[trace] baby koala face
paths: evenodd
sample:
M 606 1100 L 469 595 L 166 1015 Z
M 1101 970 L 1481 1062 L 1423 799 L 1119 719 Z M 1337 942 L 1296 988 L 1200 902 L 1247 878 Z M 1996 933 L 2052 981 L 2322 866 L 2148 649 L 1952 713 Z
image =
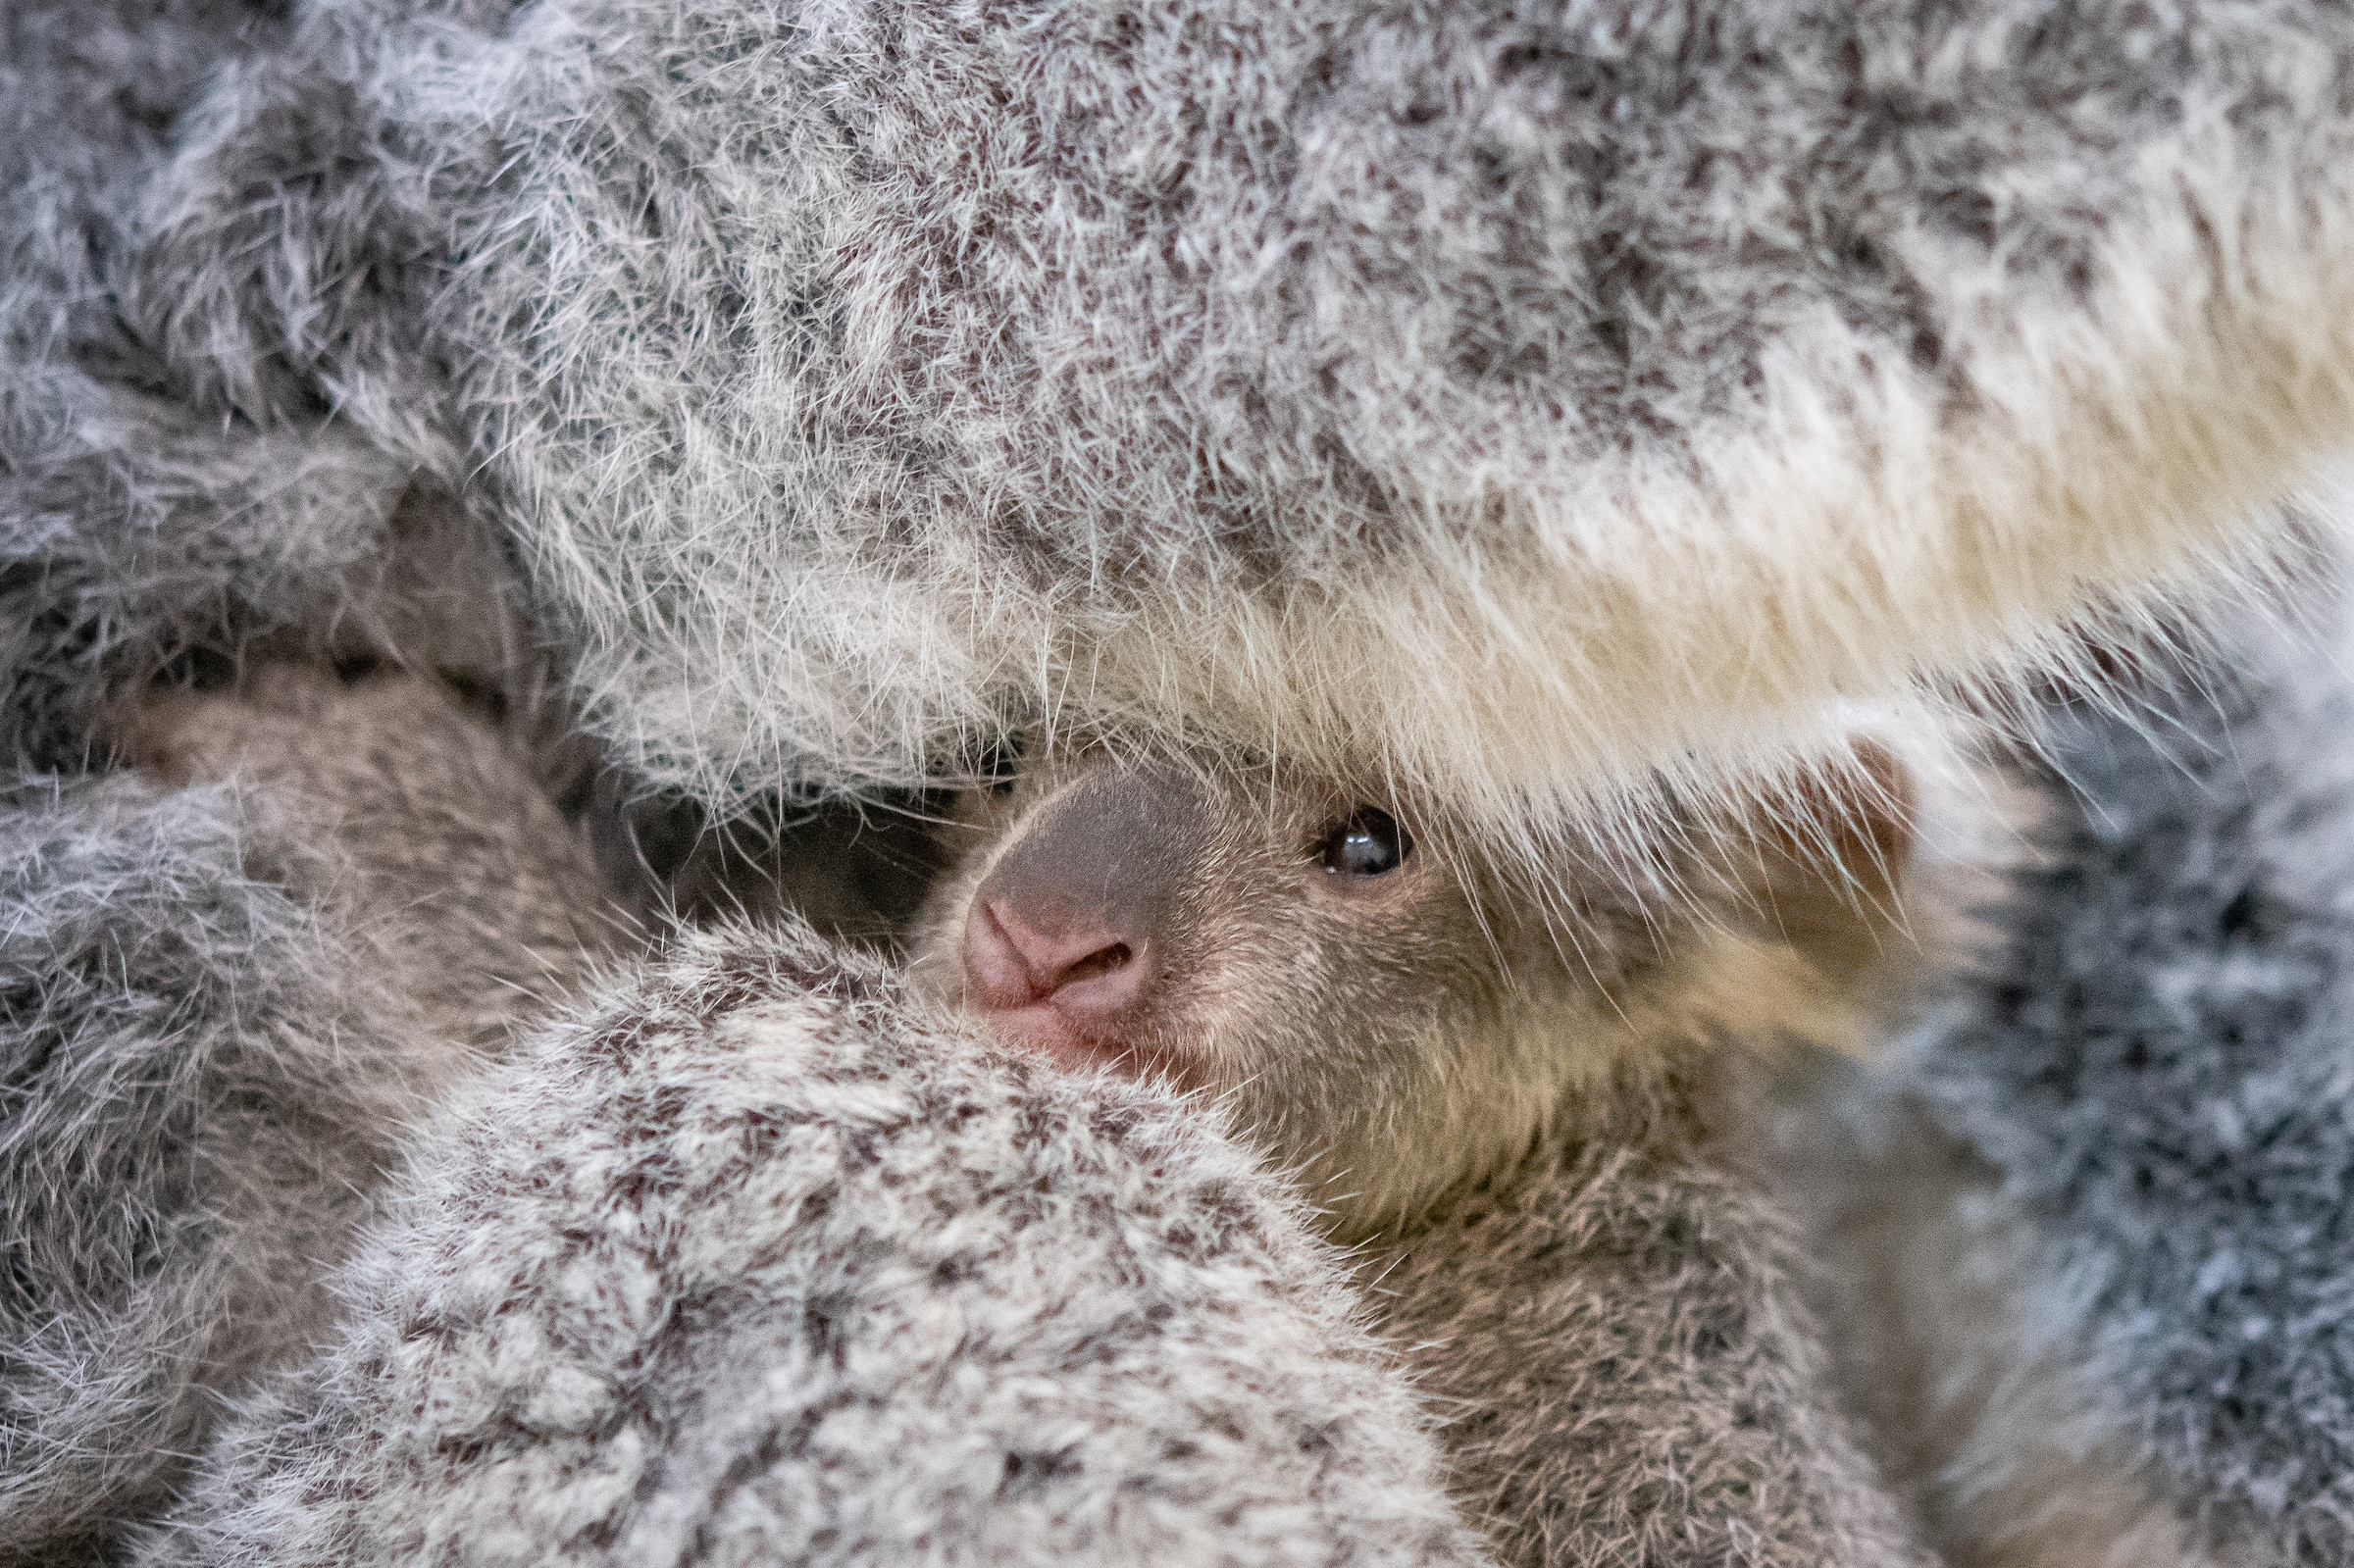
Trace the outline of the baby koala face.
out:
M 989 1019 L 1002 1037 L 1074 1071 L 1097 1067 L 1166 1076 L 1190 1087 L 1228 1087 L 1308 1055 L 1373 1058 L 1391 1037 L 1415 1035 L 1464 986 L 1477 987 L 1496 964 L 1461 885 L 1389 809 L 1319 790 L 1250 785 L 1186 758 L 1165 756 L 1124 766 L 1095 758 L 1027 767 L 1008 792 L 976 797 L 963 816 L 975 841 L 953 885 L 935 903 L 920 949 L 929 980 Z M 1375 1037 L 1332 1027 L 1343 1020 L 1380 1024 Z
M 1028 758 L 1007 787 L 972 793 L 961 811 L 961 868 L 932 899 L 917 944 L 917 982 L 929 994 L 981 1015 L 1006 1042 L 1068 1069 L 1160 1076 L 1208 1094 L 1355 1228 L 1376 1228 L 1517 1156 L 1590 1087 L 1629 1064 L 1657 1063 L 1770 995 L 1754 919 L 1703 907 L 1699 856 L 1641 868 L 1576 856 L 1545 889 L 1515 888 L 1438 825 L 1394 802 L 1367 799 L 1331 784 L 1172 752 L 1117 759 L 1102 750 Z M 1677 897 L 1641 895 L 1645 880 Z

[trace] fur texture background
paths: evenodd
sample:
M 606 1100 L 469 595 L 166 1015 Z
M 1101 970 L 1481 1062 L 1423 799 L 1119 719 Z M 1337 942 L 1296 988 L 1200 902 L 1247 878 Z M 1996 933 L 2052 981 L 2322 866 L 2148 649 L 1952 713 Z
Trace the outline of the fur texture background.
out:
M 283 42 L 288 23 L 280 6 L 197 3 L 11 6 L 0 27 L 0 653 L 6 657 L 0 746 L 40 766 L 82 767 L 107 697 L 199 646 L 218 653 L 287 624 L 325 628 L 352 596 L 344 584 L 383 550 L 388 518 L 405 482 L 405 465 L 318 418 L 262 429 L 166 395 L 162 358 L 120 319 L 120 280 L 145 181 L 169 155 L 176 125 L 220 62 Z
M 1703 793 L 1827 736 L 1836 699 L 1911 695 L 2050 644 L 2071 618 L 2133 623 L 2155 593 L 2247 563 L 2273 512 L 2348 425 L 2348 21 L 2342 7 L 2269 1 L 1909 5 L 68 4 L 24 0 L 0 16 L 0 724 L 18 771 L 0 817 L 0 1533 L 20 1556 L 105 1558 L 122 1526 L 191 1488 L 158 1561 L 357 1550 L 410 1539 L 405 1487 L 516 1521 L 539 1506 L 520 1475 L 609 1523 L 580 1554 L 659 1539 L 724 1555 L 761 1531 L 817 1528 L 777 1502 L 803 1473 L 786 1445 L 729 1495 L 745 1511 L 697 1537 L 716 1488 L 788 1403 L 747 1406 L 733 1390 L 736 1331 L 793 1352 L 863 1343 L 771 1304 L 657 1323 L 598 1289 L 637 1278 L 684 1301 L 742 1261 L 697 1251 L 668 1170 L 736 1171 L 667 1117 L 750 1123 L 675 1055 L 681 1095 L 588 1049 L 504 1081 L 434 1148 L 414 1190 L 482 1182 L 478 1199 L 557 1257 L 609 1245 L 616 1268 L 516 1297 L 528 1323 L 579 1328 L 585 1380 L 475 1312 L 506 1287 L 466 1268 L 465 1238 L 412 1209 L 351 1274 L 341 1348 L 256 1392 L 336 1311 L 317 1282 L 349 1241 L 409 1120 L 503 1035 L 498 977 L 532 978 L 518 1015 L 557 988 L 535 932 L 489 878 L 467 884 L 471 921 L 403 912 L 460 855 L 353 853 L 347 778 L 277 787 L 89 777 L 143 751 L 135 714 L 158 677 L 252 692 L 259 666 L 430 676 L 497 780 L 453 771 L 572 870 L 593 762 L 550 681 L 586 705 L 636 780 L 677 784 L 721 813 L 781 783 L 923 784 L 1007 727 L 1123 719 L 1299 760 L 1537 841 L 1559 812 L 1615 813 L 1664 779 Z M 2194 751 L 2190 795 L 2127 731 L 2090 720 L 2069 766 L 2118 801 L 2025 889 L 2014 966 L 1949 1019 L 1918 1095 L 1987 1262 L 1995 1383 L 2053 1372 L 2071 1422 L 2042 1424 L 2174 1545 L 2328 1562 L 2346 1550 L 2336 1217 L 2342 1100 L 2330 1052 L 2337 712 L 2293 682 L 2248 687 L 2260 809 L 2228 810 L 2221 758 Z M 1049 1223 L 1013 1232 L 1023 1195 L 927 1169 L 1012 1240 L 972 1278 L 916 1280 L 902 1300 L 984 1304 L 1040 1258 L 1086 1275 L 1100 1343 L 1185 1340 L 1186 1366 L 1243 1402 L 1233 1467 L 1120 1522 L 1182 1548 L 1222 1498 L 1248 1502 L 1230 1549 L 1314 1556 L 1336 1540 L 1432 1557 L 1465 1553 L 1405 1391 L 1345 1322 L 1330 1264 L 1250 1162 L 1196 1126 L 1040 1087 L 953 1051 L 920 1065 L 818 995 L 777 1040 L 860 1065 L 841 1116 L 793 1122 L 818 1168 L 864 1171 L 856 1142 L 824 1142 L 886 1100 L 980 1097 L 976 1149 L 1049 1178 Z M 1592 1243 L 1539 1304 L 1567 1335 L 1606 1323 L 1589 1283 L 1782 1299 L 1768 1218 L 1724 1206 L 1681 1168 L 1594 1170 L 1590 1231 L 1565 1214 L 1510 1216 L 1530 1267 Z M 1775 1483 L 1740 1407 L 1710 1403 L 1693 1429 L 1719 1462 L 1690 1492 L 1595 1493 L 1556 1516 L 1495 1467 L 1493 1523 L 1593 1550 L 1747 1549 L 1712 1499 Z M 1144 1466 L 1063 1472 L 1050 1432 L 964 1470 L 936 1411 L 858 1450 L 936 1509 L 1006 1488 L 1080 1552 Z M 1676 1319 L 1640 1343 L 1735 1369 L 1819 1476 L 1849 1474 L 1800 1317 Z M 1025 1348 L 987 1364 L 1023 1421 L 1098 1392 L 1143 1445 L 1160 1392 L 1142 1351 L 1102 1382 L 1031 1387 Z M 1764 1551 L 1880 1550 L 1886 1513 L 1808 1492 Z M 1235 1231 L 1119 1229 L 1155 1196 L 1141 1152 L 1182 1153 L 1207 1174 L 1188 1190 Z M 1510 1376 L 1596 1376 L 1452 1300 L 1433 1267 L 1425 1320 L 1488 1339 Z M 666 1450 L 651 1508 L 584 1503 L 655 1420 L 695 1440 Z M 397 1389 L 484 1391 L 432 1417 L 469 1436 L 422 1453 L 419 1431 L 365 1422 Z M 2007 1504 L 2020 1419 L 1962 1423 L 1971 1475 Z M 883 1239 L 788 1227 L 781 1267 L 843 1268 Z M 1609 1410 L 1664 1406 L 1674 1367 L 1622 1362 Z M 1300 1411 L 1356 1411 L 1329 1454 L 1297 1447 Z M 189 1480 L 218 1394 L 242 1391 L 240 1423 Z M 647 1180 L 533 1193 L 532 1173 L 636 1171 Z M 482 1118 L 550 1119 L 546 1167 Z M 420 1302 L 448 1301 L 447 1339 L 399 1342 Z M 1185 1303 L 1156 1338 L 1126 1314 L 1155 1290 Z M 1987 1546 L 1923 1482 L 1956 1556 Z M 1236 1240 L 1234 1273 L 1193 1272 L 1196 1247 Z M 895 1215 L 892 1189 L 859 1187 L 854 1211 Z
M 1555 812 L 1609 813 L 1666 773 L 1705 792 L 1833 731 L 1832 699 L 1890 697 L 2035 650 L 2067 619 L 2123 615 L 2268 533 L 2268 502 L 2350 433 L 2348 19 L 2328 4 L 933 4 L 611 0 L 531 6 L 320 0 L 284 50 L 221 81 L 161 184 L 122 308 L 192 404 L 280 430 L 330 409 L 397 459 L 490 487 L 600 728 L 648 773 L 720 802 L 780 778 L 917 784 L 1003 727 L 1117 717 L 1286 755 L 1536 837 Z
M 136 1560 L 147 1564 L 571 1563 L 1476 1563 L 1487 1559 L 1447 1501 L 1422 1417 L 1289 1187 L 1218 1132 L 1215 1118 L 1166 1093 L 1022 1065 L 912 1015 L 892 969 L 786 923 L 702 936 L 467 1096 L 461 1111 L 421 1141 L 384 1230 L 340 1278 L 350 1328 L 308 1372 L 247 1401 L 183 1507 Z
M 2154 732 L 2090 718 L 2065 737 L 2058 767 L 2082 797 L 2030 889 L 2006 968 L 1991 978 L 1978 1017 L 1938 1038 L 1920 1069 L 1931 1114 L 2004 1172 L 2006 1198 L 2033 1217 L 2046 1240 L 2027 1319 L 2081 1345 L 2083 1377 L 2127 1413 L 2127 1450 L 2169 1492 L 2187 1493 L 2203 1536 L 2251 1541 L 2259 1561 L 2327 1562 L 2354 1554 L 2354 1375 L 2343 1350 L 2350 1299 L 2346 1226 L 2354 1186 L 2345 958 L 2354 933 L 2347 812 L 2354 799 L 2354 694 L 2335 649 L 2258 636 L 2230 650 L 2228 663 L 2155 695 L 2171 725 Z
M 4 1502 L 12 1552 L 75 1561 L 70 1542 L 156 1505 L 208 1424 L 214 1389 L 240 1384 L 253 1359 L 223 1340 L 224 1327 L 279 1351 L 297 1347 L 329 1315 L 309 1265 L 287 1278 L 276 1263 L 337 1253 L 353 1213 L 344 1195 L 365 1187 L 410 1102 L 398 1037 L 377 1025 L 369 986 L 286 892 L 243 874 L 234 798 L 221 789 L 158 799 L 128 782 L 58 794 L 21 787 L 7 815 L 9 877 L 6 1173 L 9 1246 Z M 323 1026 L 342 1041 L 337 1072 L 312 1042 Z
M 90 783 L 20 782 L 1 809 L 0 1090 L 0 1217 L 8 1261 L 0 1312 L 0 1557 L 68 1558 L 163 1501 L 228 1393 L 307 1350 L 334 1317 L 319 1279 L 341 1256 L 406 1124 L 582 981 L 590 955 L 614 949 L 590 854 L 493 731 L 426 683 L 404 677 L 347 690 L 332 674 L 283 673 L 232 698 L 161 694 L 128 725 L 142 772 Z

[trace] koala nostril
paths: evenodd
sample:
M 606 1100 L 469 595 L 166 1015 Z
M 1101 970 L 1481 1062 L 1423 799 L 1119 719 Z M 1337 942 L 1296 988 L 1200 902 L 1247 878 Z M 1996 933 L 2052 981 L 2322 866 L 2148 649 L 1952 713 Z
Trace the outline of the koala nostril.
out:
M 1005 903 L 977 897 L 967 921 L 963 955 L 969 990 L 974 999 L 987 1009 L 1013 1009 L 1049 1001 L 1059 1011 L 1083 1017 L 1102 1017 L 1125 1007 L 1142 988 L 1137 944 L 1092 921 L 1059 931 L 1048 922 L 1033 925 Z
M 1065 1016 L 1085 1024 L 1100 1024 L 1123 1012 L 1140 995 L 1143 967 L 1136 960 L 1135 950 L 1127 941 L 1103 941 L 1100 936 L 1090 938 L 1100 944 L 1055 967 L 1050 956 L 1040 967 L 1044 972 L 1036 984 L 1036 994 Z
M 1054 989 L 1113 973 L 1132 963 L 1133 951 L 1126 942 L 1115 942 L 1097 950 L 1065 966 L 1050 982 L 1050 988 Z

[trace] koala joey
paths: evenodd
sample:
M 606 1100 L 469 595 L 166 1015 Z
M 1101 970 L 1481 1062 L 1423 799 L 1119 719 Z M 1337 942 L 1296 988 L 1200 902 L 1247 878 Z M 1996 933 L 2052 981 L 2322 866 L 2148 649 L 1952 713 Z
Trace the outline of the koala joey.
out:
M 1456 1493 L 1509 1561 L 1911 1562 L 1921 1560 L 1904 1520 L 1832 1404 L 1813 1329 L 1792 1287 L 1787 1226 L 1746 1163 L 1738 1102 L 1756 1088 L 1741 1042 L 1791 1032 L 1843 1044 L 1870 1019 L 1875 980 L 1905 967 L 1916 941 L 1894 907 L 1920 773 L 1877 742 L 1743 809 L 1686 813 L 1669 848 L 1638 861 L 1600 843 L 1564 852 L 1557 880 L 1536 887 L 1504 875 L 1439 814 L 1305 779 L 1185 753 L 1045 749 L 960 807 L 963 861 L 933 896 L 914 951 L 919 987 L 983 1017 L 1005 1042 L 1073 1070 L 1160 1075 L 1202 1090 L 1326 1210 L 1336 1239 L 1358 1247 L 1367 1304 L 1442 1411 Z
M 1563 874 L 1539 886 L 1506 874 L 1437 817 L 1356 797 L 1337 786 L 1173 752 L 1115 761 L 1109 749 L 1043 756 L 957 807 L 962 861 L 931 899 L 916 945 L 916 975 L 930 993 L 977 1010 L 1004 1037 L 1067 1067 L 1163 1075 L 1225 1100 L 1238 1123 L 1293 1167 L 1346 1235 L 1378 1235 L 1510 1162 L 1619 1078 L 1660 1068 L 1726 1037 L 1769 1038 L 1783 1029 L 1846 1044 L 1862 981 L 1907 943 L 1893 902 L 1908 844 L 1909 773 L 1885 745 L 1866 743 L 1844 769 L 1812 777 L 1746 815 L 1693 820 L 1640 862 L 1601 842 L 1565 849 Z

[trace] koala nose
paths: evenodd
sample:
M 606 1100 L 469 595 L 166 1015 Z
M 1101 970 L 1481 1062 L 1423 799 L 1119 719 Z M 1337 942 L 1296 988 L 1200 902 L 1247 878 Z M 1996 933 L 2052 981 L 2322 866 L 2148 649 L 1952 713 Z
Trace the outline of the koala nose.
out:
M 1076 1026 L 1100 1025 L 1131 1006 L 1142 991 L 1145 938 L 1141 931 L 1117 929 L 1129 923 L 1100 918 L 1072 920 L 1063 912 L 1018 896 L 1018 890 L 983 887 L 967 918 L 963 955 L 970 995 L 988 1010 L 1012 1010 L 1046 1002 Z
M 961 954 L 967 1002 L 989 1015 L 998 1033 L 1072 1067 L 1134 1062 L 1162 1032 L 1156 980 L 1170 955 L 1160 950 L 1172 902 L 1191 874 L 1207 826 L 1201 787 L 1183 773 L 1102 771 L 1081 780 L 1044 801 L 1020 827 L 975 893 L 966 915 Z

